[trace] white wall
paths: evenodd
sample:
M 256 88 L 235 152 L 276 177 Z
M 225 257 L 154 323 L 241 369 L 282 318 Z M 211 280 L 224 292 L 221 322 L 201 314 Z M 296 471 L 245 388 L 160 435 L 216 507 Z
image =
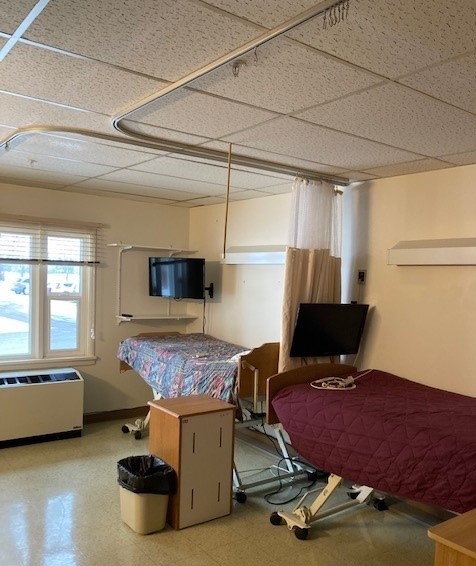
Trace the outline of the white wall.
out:
M 284 269 L 284 265 L 223 265 L 219 263 L 223 254 L 225 223 L 225 205 L 208 206 L 190 210 L 190 246 L 198 250 L 197 257 L 206 257 L 208 283 L 212 278 L 216 288 L 216 295 L 213 300 L 207 301 L 206 318 L 206 333 L 249 347 L 257 346 L 265 342 L 279 341 Z M 253 245 L 277 245 L 286 243 L 288 231 L 290 199 L 290 194 L 230 203 L 227 228 L 226 247 Z
M 189 238 L 189 210 L 176 207 L 167 207 L 153 203 L 101 197 L 50 190 L 7 185 L 0 185 L 0 209 L 3 213 L 79 220 L 104 224 L 104 243 L 118 242 L 169 246 L 187 249 Z M 144 324 L 128 323 L 116 324 L 117 266 L 117 250 L 105 247 L 104 252 L 105 260 L 97 270 L 97 281 L 96 354 L 98 358 L 96 365 L 75 366 L 85 378 L 85 413 L 89 413 L 142 406 L 151 398 L 150 388 L 133 372 L 119 373 L 119 363 L 116 357 L 117 348 L 121 339 L 142 332 L 158 330 L 185 330 L 185 325 L 167 322 Z M 136 256 L 125 259 L 124 272 L 125 279 L 124 284 L 127 293 L 124 297 L 126 308 L 135 308 L 134 299 L 157 302 L 148 308 L 155 310 L 155 304 L 163 299 L 147 297 L 147 252 L 138 264 Z M 138 293 L 135 299 L 132 295 L 137 288 Z M 130 266 L 127 262 L 136 263 L 136 267 Z
M 349 263 L 349 269 L 345 272 L 344 299 L 370 303 L 373 307 L 359 360 L 359 367 L 372 367 L 393 372 L 404 377 L 441 388 L 476 396 L 476 266 L 387 266 L 387 250 L 402 240 L 474 237 L 476 229 L 476 166 L 466 166 L 357 184 L 347 189 L 344 195 L 345 227 L 343 256 Z M 365 286 L 357 286 L 357 269 L 367 269 L 367 282 Z

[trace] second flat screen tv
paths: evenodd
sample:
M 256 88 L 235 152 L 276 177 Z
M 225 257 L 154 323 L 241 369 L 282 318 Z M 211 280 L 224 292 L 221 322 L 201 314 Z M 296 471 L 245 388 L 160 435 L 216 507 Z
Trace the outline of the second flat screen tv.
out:
M 368 310 L 369 305 L 363 304 L 301 303 L 299 309 L 290 352 L 290 357 L 308 357 L 331 356 L 354 354 L 358 352 Z
M 201 258 L 156 257 L 149 257 L 149 296 L 156 296 L 180 299 L 184 298 L 189 299 L 204 299 L 204 280 L 205 260 Z

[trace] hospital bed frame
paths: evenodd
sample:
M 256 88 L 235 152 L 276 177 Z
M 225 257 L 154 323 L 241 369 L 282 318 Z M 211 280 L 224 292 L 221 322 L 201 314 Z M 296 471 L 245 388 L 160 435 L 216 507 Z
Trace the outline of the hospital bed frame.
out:
M 252 349 L 240 357 L 237 374 L 239 398 L 245 403 L 247 408 L 240 412 L 240 417 L 235 424 L 235 429 L 246 428 L 254 428 L 262 426 L 267 413 L 259 412 L 265 403 L 267 383 L 267 378 L 277 372 L 279 352 L 279 342 L 271 342 Z M 281 455 L 283 466 L 269 466 L 270 476 L 254 482 L 244 482 L 236 466 L 233 466 L 233 481 L 235 498 L 239 503 L 243 503 L 247 500 L 246 490 L 279 481 L 285 484 L 291 484 L 305 478 L 311 480 L 315 479 L 315 472 L 312 467 L 307 467 L 290 456 L 281 428 L 276 426 L 274 431 Z M 145 417 L 136 419 L 134 423 L 127 423 L 122 426 L 123 433 L 133 433 L 136 439 L 140 439 L 149 426 L 150 410 Z M 141 333 L 137 336 L 158 337 L 182 334 L 178 332 L 156 332 L 152 333 Z M 133 369 L 125 362 L 120 359 L 120 373 Z M 152 388 L 154 399 L 160 398 L 159 393 Z
M 276 525 L 286 524 L 289 530 L 293 531 L 297 539 L 303 540 L 307 538 L 311 524 L 323 518 L 343 511 L 353 507 L 364 505 L 370 502 L 374 491 L 370 486 L 353 486 L 347 490 L 350 501 L 321 511 L 323 506 L 343 483 L 343 478 L 334 474 L 330 474 L 327 481 L 327 485 L 320 489 L 307 491 L 301 498 L 292 512 L 280 511 L 272 513 L 270 517 L 271 524 Z M 314 380 L 331 377 L 347 376 L 358 370 L 353 366 L 343 364 L 324 363 L 315 365 L 305 366 L 271 376 L 267 379 L 266 410 L 268 425 L 279 426 L 279 420 L 272 406 L 272 401 L 278 392 L 285 387 L 302 383 L 308 383 Z M 379 511 L 387 508 L 383 498 L 378 497 L 372 502 Z M 304 504 L 305 499 L 316 493 L 318 493 L 309 507 Z

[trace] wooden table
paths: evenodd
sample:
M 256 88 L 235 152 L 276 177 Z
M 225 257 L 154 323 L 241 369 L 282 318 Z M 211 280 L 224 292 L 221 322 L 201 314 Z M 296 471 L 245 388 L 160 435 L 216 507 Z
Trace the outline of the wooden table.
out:
M 428 536 L 436 542 L 435 555 L 435 566 L 476 566 L 476 508 L 470 511 L 450 519 L 429 529 Z

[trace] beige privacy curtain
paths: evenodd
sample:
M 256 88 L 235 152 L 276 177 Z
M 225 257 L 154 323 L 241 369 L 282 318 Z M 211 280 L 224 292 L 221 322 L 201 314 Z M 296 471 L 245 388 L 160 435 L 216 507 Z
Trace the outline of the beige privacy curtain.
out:
M 341 194 L 336 191 L 334 185 L 324 181 L 310 181 L 298 178 L 293 186 L 290 225 L 287 250 L 286 254 L 279 371 L 285 371 L 304 364 L 301 358 L 290 358 L 289 354 L 299 303 L 340 302 L 341 294 Z M 317 363 L 318 359 L 307 358 L 305 363 Z

